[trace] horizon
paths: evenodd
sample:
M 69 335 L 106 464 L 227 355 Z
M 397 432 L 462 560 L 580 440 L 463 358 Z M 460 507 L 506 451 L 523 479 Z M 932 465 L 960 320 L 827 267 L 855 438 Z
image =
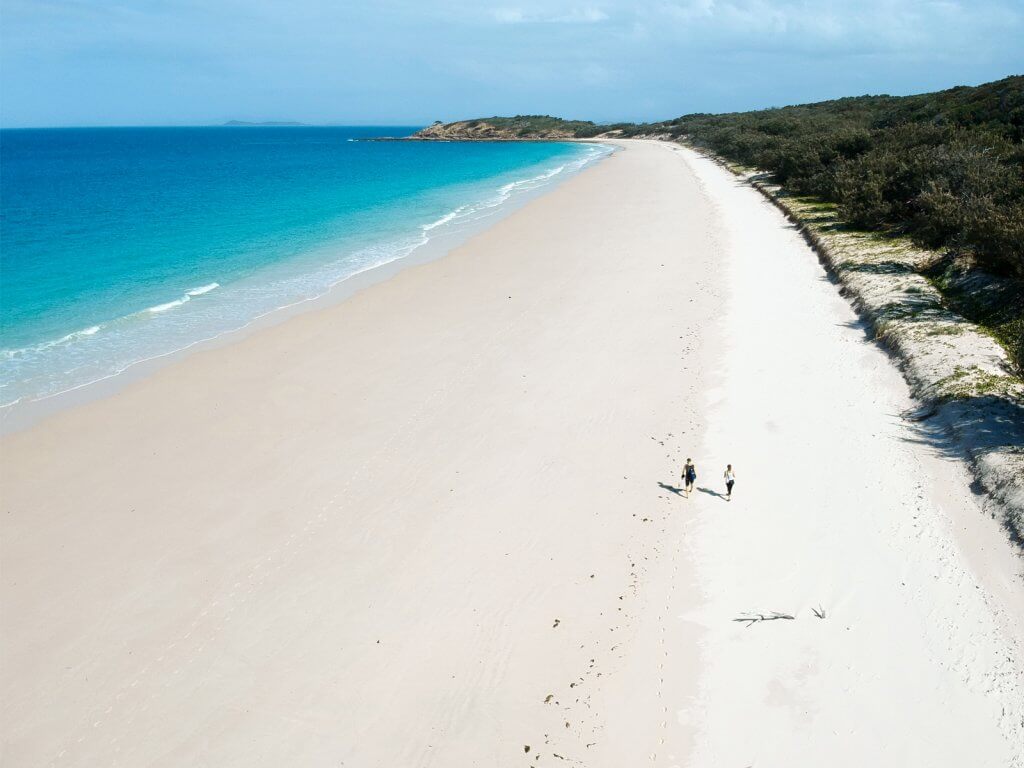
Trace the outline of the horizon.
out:
M 994 81 L 1024 70 L 1024 54 L 1017 42 L 1024 34 L 1024 8 L 1012 0 L 957 2 L 870 0 L 855 7 L 797 0 L 768 4 L 761 0 L 595 1 L 582 3 L 532 0 L 480 7 L 455 0 L 421 3 L 398 0 L 375 4 L 357 1 L 338 8 L 320 0 L 300 0 L 286 10 L 264 0 L 242 7 L 225 0 L 200 7 L 170 0 L 127 7 L 107 2 L 88 6 L 68 0 L 41 5 L 23 0 L 3 0 L 4 25 L 0 30 L 0 127 L 9 128 L 211 126 L 230 121 L 294 121 L 312 125 L 411 126 L 491 115 L 544 114 L 603 123 L 659 121 L 687 114 L 740 112 L 868 94 L 907 95 Z
M 435 120 L 415 122 L 382 122 L 378 121 L 356 122 L 302 122 L 285 117 L 260 119 L 230 118 L 219 121 L 184 123 L 88 124 L 43 125 L 0 125 L 0 130 L 43 130 L 177 128 L 404 128 L 417 129 L 429 126 L 435 122 L 455 122 L 464 120 L 487 119 L 492 117 L 545 116 L 575 121 L 585 121 L 600 125 L 611 125 L 619 123 L 655 123 L 695 114 L 723 114 L 766 111 L 796 106 L 805 106 L 848 98 L 862 98 L 905 97 L 946 91 L 964 87 L 974 87 L 1011 78 L 1024 76 L 1023 72 L 1014 72 L 982 82 L 956 83 L 929 91 L 916 91 L 904 93 L 883 92 L 839 95 L 814 101 L 807 101 L 779 104 L 749 109 L 732 110 L 728 112 L 710 112 L 699 110 L 646 120 L 613 119 L 607 120 L 593 120 L 585 116 L 532 113 L 512 113 L 485 115 L 479 114 L 456 117 L 449 120 Z
M 173 128 L 338 128 L 411 128 L 416 129 L 424 127 L 430 123 L 413 124 L 361 123 L 305 123 L 283 120 L 246 121 L 228 120 L 224 122 L 143 124 L 45 125 L 0 126 L 0 130 L 63 130 L 92 129 L 150 129 Z

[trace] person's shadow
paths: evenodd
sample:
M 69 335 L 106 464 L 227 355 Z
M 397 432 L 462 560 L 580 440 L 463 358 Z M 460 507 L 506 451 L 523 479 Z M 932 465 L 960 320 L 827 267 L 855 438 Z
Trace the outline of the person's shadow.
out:
M 669 491 L 681 497 L 684 489 L 673 486 L 659 481 L 658 486 L 665 490 Z
M 711 489 L 704 487 L 697 487 L 697 491 L 710 495 L 714 496 L 723 500 L 727 500 L 727 496 Z

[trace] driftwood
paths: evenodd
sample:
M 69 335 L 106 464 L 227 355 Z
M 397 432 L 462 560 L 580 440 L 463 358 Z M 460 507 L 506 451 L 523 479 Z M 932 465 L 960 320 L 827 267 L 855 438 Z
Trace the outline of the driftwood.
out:
M 768 621 L 783 620 L 794 620 L 794 616 L 777 612 L 773 612 L 767 615 L 763 614 L 751 614 L 747 616 L 734 618 L 733 622 L 747 623 L 748 628 L 756 623 Z

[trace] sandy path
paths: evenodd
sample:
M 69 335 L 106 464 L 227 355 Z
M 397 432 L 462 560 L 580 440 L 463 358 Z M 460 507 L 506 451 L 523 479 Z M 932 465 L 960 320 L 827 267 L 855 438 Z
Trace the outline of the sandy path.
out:
M 888 362 L 848 324 L 853 316 L 779 215 L 716 168 L 657 144 L 637 143 L 538 199 L 440 261 L 407 270 L 337 306 L 297 317 L 226 348 L 191 356 L 110 398 L 66 412 L 3 442 L 2 574 L 4 763 L 14 765 L 407 766 L 638 765 L 1005 765 L 1020 722 L 1015 662 L 1003 662 L 1018 625 L 999 607 L 1020 595 L 999 535 L 978 518 L 952 467 L 902 438 L 902 384 Z M 684 501 L 670 489 L 687 454 L 699 459 L 702 486 L 715 482 L 726 459 L 738 465 L 737 500 L 728 505 L 706 492 Z M 788 610 L 798 618 L 744 629 L 730 620 L 744 610 Z M 967 555 L 991 547 L 979 566 Z M 952 527 L 971 547 L 954 547 Z M 768 482 L 774 468 L 792 482 Z

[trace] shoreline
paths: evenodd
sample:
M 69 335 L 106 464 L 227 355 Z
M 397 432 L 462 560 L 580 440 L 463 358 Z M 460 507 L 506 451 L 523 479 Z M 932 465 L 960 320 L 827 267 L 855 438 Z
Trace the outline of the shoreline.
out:
M 659 722 L 629 711 L 610 719 L 603 712 L 642 699 L 654 708 L 659 675 L 673 674 L 672 697 L 687 689 L 695 656 L 675 637 L 668 662 L 624 650 L 658 645 L 662 626 L 645 608 L 648 579 L 669 590 L 688 565 L 655 569 L 655 546 L 670 517 L 639 513 L 658 489 L 648 465 L 666 450 L 651 440 L 694 385 L 689 373 L 648 376 L 674 359 L 681 318 L 668 311 L 646 318 L 642 310 L 675 304 L 684 267 L 660 254 L 687 235 L 686 222 L 670 217 L 685 170 L 639 148 L 609 158 L 524 206 L 439 260 L 406 269 L 336 305 L 302 314 L 220 349 L 196 352 L 107 398 L 61 412 L 31 429 L 2 438 L 8 482 L 3 514 L 3 613 L 12 619 L 3 635 L 5 750 L 10 759 L 87 765 L 119 759 L 145 764 L 157 752 L 233 765 L 327 759 L 384 764 L 459 764 L 488 754 L 507 765 L 531 745 L 536 754 L 582 750 L 608 728 L 618 734 L 588 751 L 634 755 L 636 733 L 659 739 Z M 334 728 L 308 728 L 333 713 L 346 713 Z M 607 194 L 612 188 L 639 200 L 626 208 Z M 670 740 L 682 754 L 688 736 L 672 728 Z M 56 570 L 46 552 L 67 553 Z M 691 592 L 678 588 L 680 612 Z M 443 750 L 427 748 L 444 732 Z M 260 669 L 256 690 L 248 669 Z
M 899 417 L 910 397 L 898 371 L 871 341 L 799 235 L 771 204 L 707 159 L 666 143 L 637 141 L 536 198 L 437 259 L 402 270 L 338 303 L 297 315 L 216 349 L 198 351 L 118 391 L 1 439 L 6 474 L 0 543 L 4 565 L 1 694 L 5 757 L 28 764 L 189 764 L 514 765 L 558 757 L 597 768 L 725 764 L 888 766 L 950 762 L 996 768 L 1021 764 L 1020 570 L 996 525 L 979 514 L 954 462 L 921 445 Z M 688 455 L 698 461 L 698 490 L 685 500 L 678 489 L 679 466 Z M 721 499 L 721 470 L 728 461 L 738 472 L 735 500 Z M 774 611 L 794 618 L 745 625 L 736 619 Z
M 357 272 L 332 284 L 322 293 L 293 302 L 258 315 L 239 327 L 196 340 L 183 347 L 133 362 L 120 370 L 97 379 L 45 396 L 0 406 L 0 436 L 16 433 L 30 428 L 59 412 L 114 395 L 133 382 L 143 379 L 200 351 L 219 349 L 238 342 L 252 334 L 286 321 L 300 314 L 325 308 L 344 301 L 363 290 L 393 277 L 403 270 L 438 259 L 530 202 L 597 164 L 615 152 L 614 148 L 607 155 L 588 162 L 551 185 L 531 189 L 505 202 L 493 213 L 456 232 L 443 232 L 417 247 L 409 254 Z

